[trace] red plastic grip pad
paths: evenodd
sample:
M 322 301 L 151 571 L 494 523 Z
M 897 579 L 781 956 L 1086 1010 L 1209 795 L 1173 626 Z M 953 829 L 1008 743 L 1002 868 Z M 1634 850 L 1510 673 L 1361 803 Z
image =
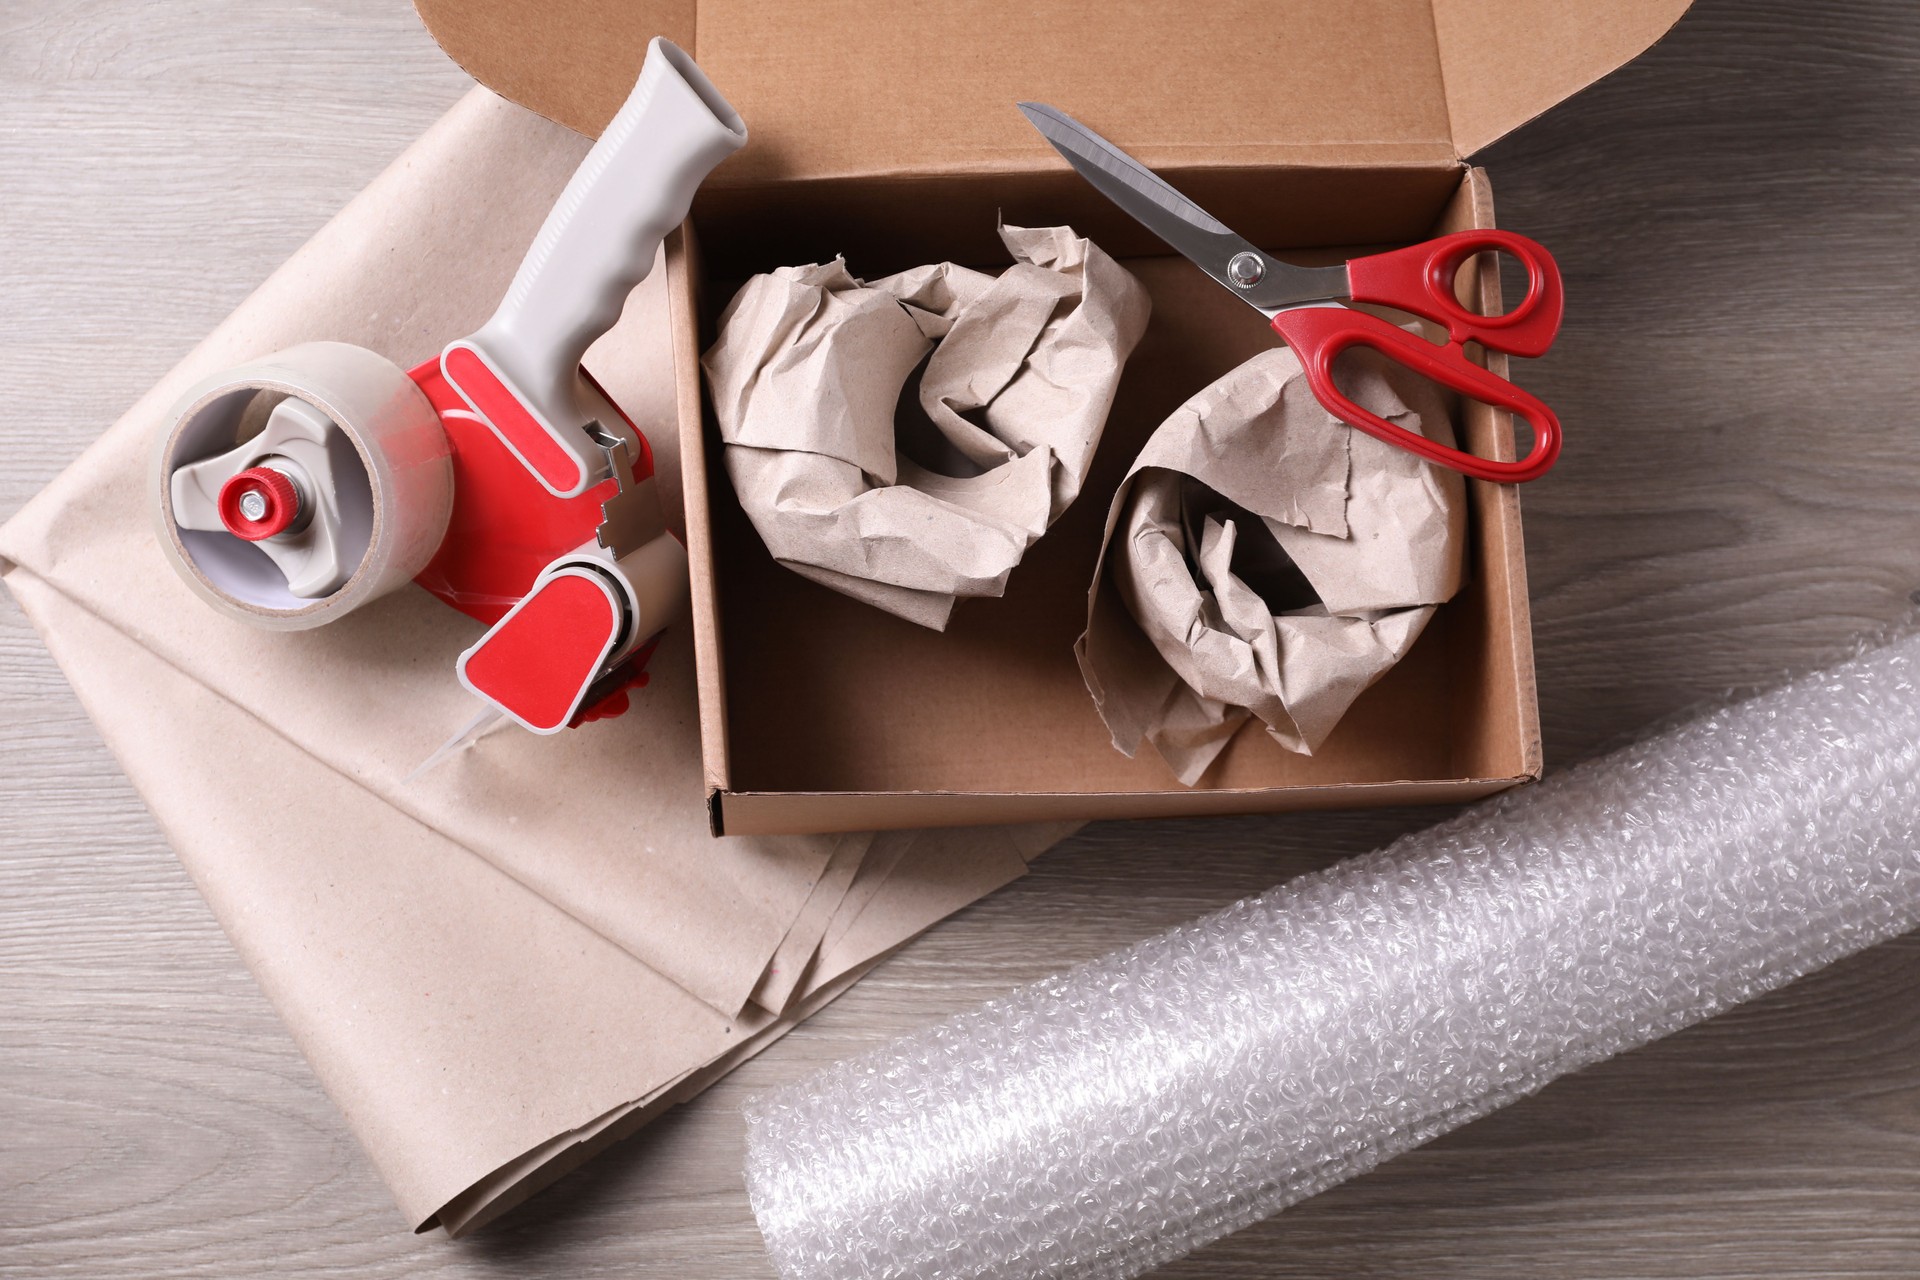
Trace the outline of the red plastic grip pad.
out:
M 538 588 L 461 659 L 461 673 L 469 685 L 538 731 L 554 731 L 567 725 L 617 639 L 622 619 L 609 587 L 577 574 L 561 574 Z
M 544 426 L 474 350 L 456 345 L 445 352 L 442 363 L 446 378 L 492 428 L 542 480 L 557 491 L 569 491 L 581 484 L 582 476 L 578 462 L 563 449 Z

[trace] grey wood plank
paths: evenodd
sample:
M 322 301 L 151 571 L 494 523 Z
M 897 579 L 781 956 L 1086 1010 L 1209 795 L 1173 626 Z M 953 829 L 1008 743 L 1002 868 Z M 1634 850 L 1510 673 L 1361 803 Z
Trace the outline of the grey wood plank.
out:
M 1548 241 L 1564 265 L 1574 302 L 1557 351 L 1521 374 L 1569 423 L 1566 463 L 1525 498 L 1549 764 L 1563 765 L 1692 705 L 1844 654 L 1860 634 L 1911 622 L 1920 574 L 1919 346 L 1920 14 L 1902 0 L 1846 0 L 1814 9 L 1780 0 L 1701 0 L 1669 42 L 1489 152 L 1503 223 Z M 412 1237 L 15 607 L 0 617 L 0 1276 L 770 1275 L 741 1190 L 739 1101 L 748 1093 L 1432 820 L 1418 811 L 1098 827 L 1046 856 L 1030 876 L 919 940 L 786 1041 L 705 1096 L 469 1242 Z M 16 509 L 451 101 L 465 85 L 399 2 L 54 0 L 0 13 L 0 515 Z M 1920 938 L 1879 948 L 1716 1021 L 1597 1068 L 1167 1269 L 1168 1276 L 1906 1276 L 1920 1267 Z

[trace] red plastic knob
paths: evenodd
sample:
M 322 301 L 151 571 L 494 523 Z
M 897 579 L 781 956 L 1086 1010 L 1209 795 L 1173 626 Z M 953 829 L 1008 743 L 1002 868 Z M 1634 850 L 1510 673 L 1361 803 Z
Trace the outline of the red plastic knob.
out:
M 285 531 L 297 520 L 300 513 L 300 494 L 293 481 L 283 473 L 271 467 L 256 466 L 237 473 L 223 484 L 217 498 L 218 513 L 225 528 L 235 536 L 250 541 L 264 540 Z

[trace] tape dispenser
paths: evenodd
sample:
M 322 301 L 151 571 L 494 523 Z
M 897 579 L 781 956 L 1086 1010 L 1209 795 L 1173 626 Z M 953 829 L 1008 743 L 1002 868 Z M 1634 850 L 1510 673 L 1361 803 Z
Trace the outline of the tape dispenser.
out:
M 339 342 L 306 343 L 211 377 L 185 395 L 156 453 L 153 486 L 161 546 L 188 586 L 218 610 L 258 626 L 289 630 L 322 625 L 412 580 L 490 629 L 455 661 L 458 678 L 488 705 L 480 720 L 506 717 L 542 735 L 623 710 L 661 631 L 682 614 L 687 593 L 686 550 L 667 528 L 647 440 L 580 364 L 589 344 L 614 324 L 629 293 L 650 271 L 663 238 L 685 218 L 698 184 L 748 137 L 740 118 L 682 49 L 655 38 L 629 98 L 582 162 L 549 214 L 492 318 L 410 372 L 366 349 Z

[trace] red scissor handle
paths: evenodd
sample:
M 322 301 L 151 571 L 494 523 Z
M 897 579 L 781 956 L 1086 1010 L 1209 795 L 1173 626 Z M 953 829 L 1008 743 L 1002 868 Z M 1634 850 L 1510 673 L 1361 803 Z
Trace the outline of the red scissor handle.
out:
M 1561 448 L 1560 425 L 1554 413 L 1539 399 L 1467 359 L 1459 345 L 1438 345 L 1370 314 L 1336 306 L 1298 308 L 1277 314 L 1271 324 L 1299 358 L 1314 395 L 1335 417 L 1378 438 L 1470 476 L 1495 482 L 1516 483 L 1538 478 L 1554 464 Z M 1341 352 L 1354 345 L 1367 346 L 1414 371 L 1471 398 L 1518 414 L 1532 426 L 1534 439 L 1526 457 L 1510 462 L 1483 459 L 1393 424 L 1360 407 L 1337 388 L 1332 377 L 1333 362 Z
M 1452 343 L 1476 340 L 1489 349 L 1525 357 L 1544 355 L 1555 339 L 1563 316 L 1564 300 L 1561 276 L 1555 260 L 1539 242 L 1510 232 L 1487 229 L 1454 233 L 1402 249 L 1350 260 L 1347 264 L 1351 300 L 1403 310 L 1446 326 Z M 1454 289 L 1457 271 L 1471 256 L 1486 251 L 1502 251 L 1524 263 L 1528 274 L 1528 292 L 1518 305 L 1504 315 L 1484 316 L 1460 304 Z

